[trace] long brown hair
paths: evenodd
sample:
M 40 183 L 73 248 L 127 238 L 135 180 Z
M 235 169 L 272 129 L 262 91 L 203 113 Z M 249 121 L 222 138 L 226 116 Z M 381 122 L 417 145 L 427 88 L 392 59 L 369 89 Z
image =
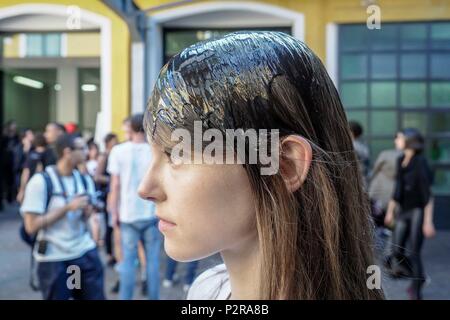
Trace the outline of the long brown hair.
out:
M 153 140 L 167 148 L 171 147 L 168 133 L 177 128 L 193 129 L 193 121 L 202 120 L 205 128 L 228 129 L 279 129 L 281 138 L 294 133 L 303 137 L 312 145 L 313 157 L 307 178 L 297 192 L 289 192 L 280 173 L 266 176 L 260 174 L 261 164 L 243 164 L 255 194 L 256 220 L 262 259 L 259 289 L 261 299 L 383 299 L 383 290 L 370 290 L 366 284 L 368 267 L 374 264 L 372 227 L 367 196 L 364 191 L 346 117 L 338 94 L 319 58 L 301 42 L 283 33 L 271 32 L 239 32 L 191 46 L 175 56 L 163 67 L 149 103 L 145 118 L 146 128 Z

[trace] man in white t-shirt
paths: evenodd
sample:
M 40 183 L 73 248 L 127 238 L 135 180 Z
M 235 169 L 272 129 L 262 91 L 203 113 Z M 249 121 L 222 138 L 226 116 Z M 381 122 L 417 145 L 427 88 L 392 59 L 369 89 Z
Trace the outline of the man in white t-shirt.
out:
M 76 147 L 71 136 L 64 134 L 56 140 L 55 147 L 57 158 L 56 166 L 47 166 L 44 173 L 37 173 L 32 177 L 27 185 L 23 202 L 20 211 L 24 218 L 25 231 L 30 235 L 37 234 L 36 242 L 33 248 L 33 256 L 38 265 L 37 271 L 40 289 L 45 300 L 83 299 L 104 299 L 103 284 L 103 268 L 97 252 L 96 246 L 89 233 L 86 224 L 87 218 L 92 212 L 91 202 L 95 197 L 95 188 L 93 183 L 87 183 L 75 168 L 83 161 L 84 153 Z
M 120 225 L 123 259 L 120 264 L 119 269 L 120 281 L 119 298 L 125 300 L 132 299 L 134 290 L 138 244 L 140 239 L 144 245 L 146 260 L 147 290 L 149 299 L 159 299 L 159 258 L 161 242 L 161 236 L 158 230 L 154 204 L 139 197 L 137 190 L 150 164 L 152 155 L 150 146 L 146 141 L 143 126 L 143 114 L 136 114 L 131 119 L 131 140 L 118 145 L 112 148 L 109 158 L 107 171 L 111 176 L 111 183 L 108 201 L 109 210 L 113 217 L 113 222 Z

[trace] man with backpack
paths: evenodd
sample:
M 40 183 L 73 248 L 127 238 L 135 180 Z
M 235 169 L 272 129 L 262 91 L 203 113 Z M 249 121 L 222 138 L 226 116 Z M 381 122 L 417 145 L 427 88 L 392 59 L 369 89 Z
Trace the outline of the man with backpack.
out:
M 55 142 L 55 150 L 57 157 L 57 162 L 55 166 L 48 166 L 42 173 L 36 174 L 31 178 L 27 185 L 23 202 L 20 210 L 24 218 L 25 231 L 28 235 L 35 236 L 35 240 L 33 244 L 33 257 L 37 264 L 37 274 L 39 281 L 39 287 L 45 300 L 84 299 L 104 299 L 103 282 L 103 269 L 95 244 L 88 231 L 87 224 L 87 219 L 92 210 L 92 204 L 95 199 L 95 191 L 92 183 L 88 185 L 76 167 L 84 158 L 84 152 L 74 144 L 73 138 L 66 134 L 62 134 Z

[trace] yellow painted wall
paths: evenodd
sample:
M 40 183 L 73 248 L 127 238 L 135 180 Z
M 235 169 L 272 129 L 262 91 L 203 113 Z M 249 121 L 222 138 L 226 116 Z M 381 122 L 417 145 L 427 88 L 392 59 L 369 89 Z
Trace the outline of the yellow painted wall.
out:
M 305 17 L 305 41 L 318 56 L 325 60 L 326 44 L 326 25 L 329 23 L 365 23 L 368 16 L 366 12 L 366 6 L 363 6 L 361 0 L 262 0 L 258 1 L 248 1 L 253 2 L 270 4 L 303 13 Z M 450 20 L 450 0 L 377 0 L 376 3 L 381 9 L 381 16 L 382 22 L 418 21 L 435 20 Z M 170 3 L 176 1 L 160 0 L 135 0 L 136 4 L 141 8 L 147 8 Z M 193 1 L 189 4 L 184 4 L 187 6 L 194 3 L 210 2 L 214 0 L 206 0 L 202 1 Z
M 66 33 L 67 41 L 67 57 L 100 57 L 101 52 L 100 43 L 100 32 L 81 32 L 79 33 Z M 3 53 L 5 58 L 19 58 L 19 34 L 15 34 L 10 36 L 9 35 L 10 40 L 8 44 L 4 43 Z
M 83 32 L 81 33 L 66 33 L 67 41 L 67 57 L 99 57 L 101 53 L 100 43 L 100 32 L 92 32 L 87 33 Z
M 100 0 L 78 0 L 75 2 L 72 0 L 30 0 L 26 1 L 20 0 L 0 0 L 0 9 L 10 6 L 29 3 L 42 3 L 69 6 L 74 4 L 85 10 L 101 15 L 109 19 L 111 23 L 112 43 L 111 42 L 112 62 L 112 72 L 111 76 L 112 82 L 111 94 L 112 112 L 112 130 L 118 134 L 120 138 L 124 138 L 121 129 L 121 121 L 130 114 L 130 35 L 127 24 L 112 10 Z
M 16 34 L 8 37 L 9 39 L 8 43 L 4 41 L 3 44 L 3 56 L 6 58 L 14 58 L 19 56 L 19 36 L 20 35 Z

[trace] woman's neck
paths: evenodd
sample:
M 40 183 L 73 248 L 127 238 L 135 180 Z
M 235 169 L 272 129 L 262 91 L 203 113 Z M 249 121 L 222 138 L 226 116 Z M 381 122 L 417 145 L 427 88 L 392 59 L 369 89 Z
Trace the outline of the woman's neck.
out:
M 414 156 L 415 155 L 415 151 L 410 149 L 405 149 L 404 154 L 405 156 L 403 160 L 402 165 L 404 167 L 406 167 Z
M 233 248 L 220 253 L 223 259 L 230 277 L 230 282 L 232 291 L 231 295 L 231 299 L 236 300 L 255 299 L 259 299 L 259 291 L 260 273 L 259 268 L 261 261 L 260 257 L 259 242 L 256 234 L 245 239 L 237 248 Z

